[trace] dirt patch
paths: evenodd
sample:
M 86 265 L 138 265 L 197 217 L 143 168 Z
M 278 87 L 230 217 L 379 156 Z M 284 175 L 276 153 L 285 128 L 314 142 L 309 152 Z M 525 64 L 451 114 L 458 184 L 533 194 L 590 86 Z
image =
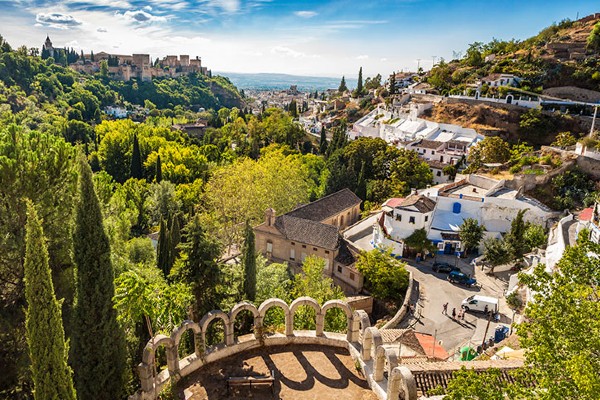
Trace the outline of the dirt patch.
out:
M 378 399 L 361 375 L 357 372 L 353 361 L 347 350 L 321 346 L 309 345 L 305 346 L 284 346 L 266 347 L 230 357 L 202 368 L 182 380 L 179 385 L 181 394 L 186 387 L 188 392 L 192 393 L 191 400 L 244 399 L 251 397 L 258 400 L 277 399 L 311 400 L 316 399 L 357 400 L 373 400 Z M 275 382 L 272 395 L 270 388 L 242 388 L 227 394 L 227 377 L 236 376 L 267 375 L 274 370 Z

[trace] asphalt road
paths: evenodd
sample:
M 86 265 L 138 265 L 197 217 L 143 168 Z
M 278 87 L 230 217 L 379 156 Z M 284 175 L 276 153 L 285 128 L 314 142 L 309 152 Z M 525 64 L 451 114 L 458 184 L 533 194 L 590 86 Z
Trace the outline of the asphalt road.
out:
M 408 259 L 403 260 L 408 264 L 407 269 L 413 272 L 415 287 L 411 301 L 416 306 L 414 316 L 405 318 L 400 324 L 400 328 L 412 327 L 417 331 L 435 335 L 437 340 L 441 340 L 444 348 L 452 355 L 462 346 L 469 344 L 475 347 L 482 343 L 488 322 L 487 317 L 480 313 L 467 312 L 463 320 L 454 320 L 451 316 L 453 307 L 459 312 L 462 300 L 474 294 L 479 294 L 498 298 L 501 318 L 499 323 L 509 325 L 512 317 L 512 313 L 507 306 L 503 294 L 507 283 L 484 274 L 481 270 L 476 270 L 467 262 L 471 259 L 462 260 L 452 256 L 436 256 L 437 261 L 445 261 L 460 268 L 462 272 L 474 276 L 478 282 L 477 287 L 469 288 L 448 282 L 446 273 L 437 273 L 432 270 L 433 260 L 422 261 L 418 263 Z M 493 336 L 497 325 L 493 320 L 489 326 L 486 338 Z M 448 315 L 443 314 L 443 305 L 448 302 Z

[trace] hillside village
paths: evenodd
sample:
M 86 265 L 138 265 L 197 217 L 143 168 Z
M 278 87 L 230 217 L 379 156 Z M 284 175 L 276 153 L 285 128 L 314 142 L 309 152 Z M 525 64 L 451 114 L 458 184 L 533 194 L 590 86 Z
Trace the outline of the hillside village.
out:
M 149 54 L 80 53 L 54 47 L 48 35 L 40 53 L 12 49 L 0 36 L 0 191 L 7 205 L 0 217 L 0 279 L 10 283 L 1 291 L 8 337 L 1 350 L 0 394 L 38 391 L 40 378 L 28 378 L 37 341 L 52 349 L 52 362 L 63 374 L 56 385 L 70 395 L 137 399 L 322 398 L 405 399 L 476 398 L 467 390 L 479 390 L 505 398 L 596 398 L 600 385 L 597 374 L 598 258 L 600 251 L 600 75 L 600 13 L 574 21 L 560 21 L 530 39 L 471 44 L 465 55 L 448 62 L 440 60 L 429 69 L 363 78 L 361 66 L 356 88 L 347 88 L 344 76 L 338 88 L 305 93 L 293 86 L 283 91 L 237 90 L 226 77 L 213 76 L 198 57 L 169 56 L 151 61 Z M 88 359 L 94 358 L 107 372 L 89 370 Z M 26 65 L 37 74 L 16 73 L 15 65 Z

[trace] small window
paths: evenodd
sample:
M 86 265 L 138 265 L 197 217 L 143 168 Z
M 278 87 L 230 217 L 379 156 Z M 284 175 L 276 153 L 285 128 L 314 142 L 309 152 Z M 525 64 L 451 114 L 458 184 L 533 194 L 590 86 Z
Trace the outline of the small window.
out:
M 441 176 L 441 171 L 438 170 L 436 175 L 439 177 Z
M 325 254 L 329 254 L 330 252 L 327 250 L 325 250 Z
M 267 242 L 267 253 L 272 253 L 272 250 L 273 246 L 272 242 Z
M 315 252 L 319 250 L 315 247 L 313 247 L 313 251 L 315 251 Z
M 431 152 L 432 155 L 435 155 L 435 151 L 433 149 Z
M 295 242 L 291 242 L 292 247 L 294 244 L 295 246 Z
M 426 215 L 424 220 L 425 220 L 426 223 L 428 220 L 428 216 Z
M 409 219 L 409 223 L 411 224 L 415 224 L 415 217 L 413 216 L 412 215 Z
M 293 249 L 290 249 L 290 260 L 294 261 L 295 259 L 295 249 L 291 248 Z
M 402 220 L 402 216 L 401 214 L 397 214 L 395 218 L 397 221 L 401 221 Z
M 349 275 L 349 276 L 351 280 L 355 280 L 355 274 L 351 272 Z
M 342 271 L 342 267 L 338 265 L 337 268 L 338 273 L 341 273 Z
M 302 245 L 302 248 L 306 248 L 306 245 Z

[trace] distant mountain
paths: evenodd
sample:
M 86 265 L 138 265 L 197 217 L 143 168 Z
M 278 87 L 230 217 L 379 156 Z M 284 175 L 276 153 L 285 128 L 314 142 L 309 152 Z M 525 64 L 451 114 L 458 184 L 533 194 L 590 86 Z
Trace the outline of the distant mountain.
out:
M 290 86 L 297 85 L 299 91 L 322 91 L 328 89 L 338 89 L 341 79 L 341 75 L 339 78 L 323 77 L 302 76 L 273 73 L 244 73 L 222 72 L 212 72 L 215 74 L 227 77 L 239 90 L 243 89 L 262 90 L 282 90 L 289 89 Z M 351 88 L 356 86 L 356 79 L 346 78 L 347 85 Z

